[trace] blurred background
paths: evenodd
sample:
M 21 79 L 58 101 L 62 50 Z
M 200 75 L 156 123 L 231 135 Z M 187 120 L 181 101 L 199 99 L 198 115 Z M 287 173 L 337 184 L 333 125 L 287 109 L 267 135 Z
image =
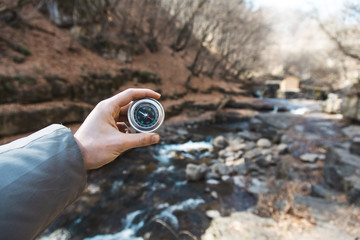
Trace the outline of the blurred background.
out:
M 87 189 L 39 239 L 207 239 L 360 239 L 360 25 L 360 2 L 356 0 L 306 1 L 222 0 L 6 0 L 0 3 L 0 144 L 4 144 L 54 123 L 64 124 L 74 132 L 98 102 L 130 87 L 149 88 L 159 92 L 166 114 L 165 123 L 159 131 L 162 141 L 156 146 L 131 150 L 123 154 L 117 161 L 96 171 L 89 171 Z

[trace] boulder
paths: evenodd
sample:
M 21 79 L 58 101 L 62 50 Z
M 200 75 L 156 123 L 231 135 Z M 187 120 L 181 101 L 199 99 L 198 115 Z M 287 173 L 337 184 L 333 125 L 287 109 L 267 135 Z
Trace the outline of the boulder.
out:
M 207 171 L 207 167 L 205 164 L 197 165 L 189 163 L 186 167 L 186 179 L 190 181 L 198 181 L 202 179 L 205 175 Z

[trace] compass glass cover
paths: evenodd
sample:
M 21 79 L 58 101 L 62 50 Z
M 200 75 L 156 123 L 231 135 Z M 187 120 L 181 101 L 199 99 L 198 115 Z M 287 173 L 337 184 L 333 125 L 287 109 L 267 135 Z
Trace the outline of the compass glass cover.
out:
M 152 127 L 157 123 L 159 116 L 158 110 L 157 109 L 153 104 L 149 103 L 140 103 L 136 108 L 134 112 L 134 118 L 137 124 L 142 127 L 144 128 L 148 128 Z

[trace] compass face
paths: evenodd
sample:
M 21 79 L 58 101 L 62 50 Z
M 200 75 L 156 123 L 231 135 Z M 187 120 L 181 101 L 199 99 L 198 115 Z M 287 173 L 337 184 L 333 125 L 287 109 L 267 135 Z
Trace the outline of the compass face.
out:
M 133 129 L 138 132 L 153 132 L 160 127 L 164 120 L 165 114 L 164 109 L 160 103 L 156 100 L 152 98 L 145 98 L 132 102 L 128 110 L 128 119 L 129 123 Z
M 150 128 L 154 126 L 157 122 L 159 118 L 159 113 L 157 109 L 153 104 L 149 103 L 145 102 L 147 103 L 142 103 L 138 105 L 135 109 L 134 114 L 134 118 L 137 124 L 142 127 L 145 128 Z

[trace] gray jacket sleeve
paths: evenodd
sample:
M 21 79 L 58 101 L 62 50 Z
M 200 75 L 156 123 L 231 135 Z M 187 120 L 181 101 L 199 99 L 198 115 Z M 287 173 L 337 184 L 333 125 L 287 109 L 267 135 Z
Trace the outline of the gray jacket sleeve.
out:
M 0 146 L 0 239 L 22 240 L 33 239 L 43 231 L 62 211 L 67 206 L 75 200 L 80 195 L 84 188 L 86 183 L 86 174 L 81 153 L 70 130 L 62 125 L 52 125 L 25 138 L 13 142 L 6 145 Z

